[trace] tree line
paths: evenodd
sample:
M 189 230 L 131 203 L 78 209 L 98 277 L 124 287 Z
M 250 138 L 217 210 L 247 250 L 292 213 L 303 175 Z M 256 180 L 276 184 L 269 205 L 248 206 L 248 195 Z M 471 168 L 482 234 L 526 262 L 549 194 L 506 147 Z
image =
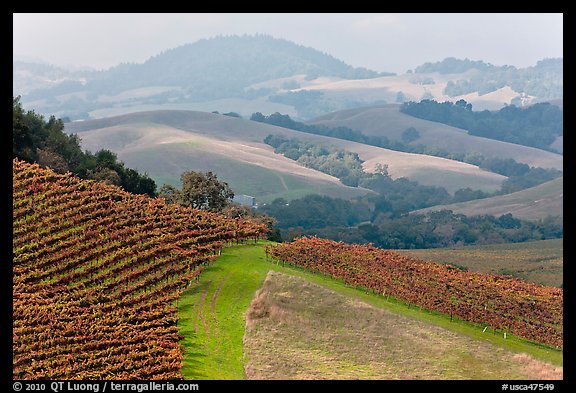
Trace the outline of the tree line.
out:
M 382 196 L 351 201 L 317 195 L 310 195 L 289 202 L 280 198 L 258 209 L 260 211 L 276 218 L 283 240 L 291 240 L 297 236 L 312 235 L 334 240 L 360 244 L 371 243 L 377 247 L 403 249 L 449 247 L 458 245 L 472 245 L 540 240 L 563 237 L 563 220 L 559 217 L 550 217 L 537 221 L 530 221 L 518 219 L 509 214 L 498 217 L 490 215 L 467 216 L 447 210 L 422 214 L 394 213 L 390 211 L 391 204 Z
M 524 108 L 520 108 L 514 105 L 509 105 L 497 111 L 472 111 L 472 105 L 464 100 L 459 100 L 454 103 L 448 101 L 441 103 L 431 100 L 423 100 L 419 102 L 407 102 L 402 104 L 400 110 L 408 115 L 449 125 L 467 130 L 472 135 L 553 151 L 550 146 L 556 138 L 563 135 L 563 110 L 557 106 L 549 103 L 538 103 Z
M 251 120 L 317 135 L 327 136 L 361 143 L 398 151 L 436 156 L 476 165 L 481 168 L 508 177 L 503 183 L 499 194 L 506 194 L 534 186 L 561 176 L 562 172 L 558 170 L 533 167 L 523 163 L 519 163 L 511 158 L 486 157 L 478 153 L 470 153 L 450 152 L 440 148 L 411 144 L 416 141 L 420 135 L 417 129 L 409 126 L 402 134 L 402 140 L 391 140 L 385 136 L 369 136 L 345 126 L 331 127 L 320 124 L 310 125 L 291 119 L 289 115 L 284 115 L 277 112 L 266 116 L 259 112 L 252 113 Z M 471 109 L 471 105 L 462 100 L 458 106 Z M 289 155 L 295 155 L 291 151 Z
M 13 158 L 18 158 L 31 163 L 37 163 L 43 167 L 49 167 L 58 173 L 70 172 L 83 179 L 92 179 L 120 186 L 126 191 L 137 194 L 145 194 L 152 197 L 156 196 L 156 183 L 146 173 L 142 174 L 132 168 L 127 168 L 123 162 L 119 161 L 116 154 L 109 150 L 102 149 L 94 153 L 87 151 L 82 151 L 80 144 L 81 140 L 76 134 L 69 135 L 64 132 L 64 122 L 51 115 L 48 120 L 31 110 L 24 110 L 19 97 L 13 97 Z

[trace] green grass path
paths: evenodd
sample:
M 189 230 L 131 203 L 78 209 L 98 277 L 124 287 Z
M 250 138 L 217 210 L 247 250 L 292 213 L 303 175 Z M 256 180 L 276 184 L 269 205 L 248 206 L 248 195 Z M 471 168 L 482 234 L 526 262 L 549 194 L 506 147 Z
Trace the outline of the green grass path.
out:
M 182 342 L 186 349 L 184 360 L 183 372 L 185 379 L 244 379 L 243 342 L 245 323 L 244 315 L 255 293 L 261 286 L 271 265 L 265 262 L 264 247 L 248 244 L 226 248 L 218 259 L 201 273 L 199 283 L 191 287 L 180 299 L 179 306 L 181 334 L 186 337 Z
M 388 301 L 383 297 L 344 284 L 340 281 L 295 267 L 278 265 L 265 261 L 264 246 L 269 242 L 259 242 L 258 245 L 250 244 L 238 245 L 224 249 L 223 254 L 202 272 L 199 283 L 192 285 L 179 299 L 180 333 L 185 337 L 182 342 L 185 352 L 184 357 L 183 374 L 185 379 L 245 379 L 243 345 L 245 322 L 245 314 L 256 292 L 262 285 L 269 271 L 274 270 L 301 277 L 335 291 L 409 317 L 425 321 L 461 333 L 479 340 L 483 340 L 512 351 L 528 353 L 538 359 L 557 365 L 563 365 L 563 352 L 530 343 L 509 335 L 506 340 L 499 334 L 483 333 L 481 328 L 464 322 L 450 322 L 449 317 L 408 307 L 401 302 Z

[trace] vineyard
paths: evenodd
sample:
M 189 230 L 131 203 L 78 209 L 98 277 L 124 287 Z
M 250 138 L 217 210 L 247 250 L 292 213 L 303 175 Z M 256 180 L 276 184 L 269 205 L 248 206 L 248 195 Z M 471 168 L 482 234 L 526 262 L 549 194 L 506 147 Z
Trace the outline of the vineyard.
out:
M 98 182 L 81 180 L 69 174 L 63 175 L 14 159 L 13 164 L 13 379 L 181 379 L 182 355 L 177 323 L 177 302 L 181 293 L 199 276 L 203 266 L 210 262 L 227 243 L 261 238 L 267 229 L 262 225 L 240 219 L 227 219 L 217 214 L 167 204 L 162 200 L 128 193 L 117 187 Z
M 511 277 L 465 272 L 453 266 L 434 263 L 404 256 L 393 251 L 380 249 L 367 245 L 353 245 L 316 238 L 301 237 L 292 242 L 267 247 L 266 252 L 268 257 L 344 280 L 346 284 L 371 290 L 386 297 L 392 297 L 418 307 L 438 312 L 470 322 L 480 324 L 486 330 L 507 332 L 526 339 L 554 347 L 563 347 L 563 293 L 562 289 L 525 282 Z

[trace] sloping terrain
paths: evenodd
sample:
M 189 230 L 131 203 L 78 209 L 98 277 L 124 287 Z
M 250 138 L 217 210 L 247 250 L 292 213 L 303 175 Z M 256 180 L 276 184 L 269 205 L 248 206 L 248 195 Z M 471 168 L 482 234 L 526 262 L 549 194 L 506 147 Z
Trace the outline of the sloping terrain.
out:
M 351 66 L 326 53 L 288 41 L 261 34 L 252 35 L 215 37 L 165 50 L 141 63 L 124 63 L 103 71 L 87 70 L 71 71 L 49 65 L 13 61 L 13 95 L 21 95 L 24 103 L 42 114 L 75 119 L 87 119 L 145 110 L 173 109 L 228 112 L 233 111 L 247 117 L 256 111 L 271 113 L 276 111 L 308 119 L 341 109 L 386 103 L 398 103 L 428 99 L 454 102 L 462 98 L 473 105 L 476 110 L 496 110 L 511 104 L 521 106 L 546 100 L 561 99 L 563 95 L 563 59 L 545 59 L 530 67 L 495 66 L 482 62 L 449 58 L 434 64 L 428 63 L 400 75 Z
M 538 361 L 526 355 L 517 354 L 428 323 L 410 318 L 333 291 L 304 279 L 279 272 L 271 271 L 253 300 L 247 315 L 246 331 L 244 340 L 247 360 L 246 373 L 248 379 L 340 379 L 386 380 L 397 379 L 407 380 L 518 379 L 562 379 L 562 369 Z
M 562 287 L 564 281 L 563 268 L 563 239 L 549 239 L 528 242 L 516 243 L 490 244 L 477 246 L 464 246 L 460 247 L 402 250 L 394 250 L 401 254 L 439 263 L 448 263 L 474 271 L 489 274 L 500 274 L 511 275 L 526 281 L 549 286 Z
M 365 167 L 369 172 L 378 163 L 389 165 L 389 174 L 394 178 L 405 177 L 429 185 L 443 186 L 450 192 L 467 187 L 489 191 L 498 190 L 505 177 L 482 170 L 475 166 L 451 160 L 423 155 L 405 153 L 338 139 L 305 133 L 238 118 L 211 113 L 190 111 L 151 111 L 89 121 L 67 123 L 65 129 L 67 133 L 77 133 L 82 140 L 82 148 L 94 151 L 105 147 L 113 151 L 129 166 L 146 172 L 155 179 L 176 183 L 184 170 L 211 170 L 230 184 L 234 191 L 268 199 L 279 196 L 291 198 L 312 192 L 346 198 L 365 194 L 370 191 L 343 186 L 337 179 L 316 171 L 301 167 L 293 161 L 274 153 L 271 147 L 262 142 L 268 134 L 277 134 L 319 144 L 325 147 L 349 150 L 358 153 L 360 158 L 366 161 Z
M 509 332 L 519 337 L 558 348 L 563 347 L 563 290 L 530 283 L 510 277 L 463 271 L 453 266 L 426 261 L 401 255 L 391 250 L 386 250 L 363 244 L 348 244 L 315 237 L 300 237 L 289 243 L 282 243 L 266 248 L 267 255 L 275 260 L 341 279 L 348 285 L 361 288 L 448 316 L 457 318 L 494 331 Z
M 162 200 L 128 193 L 117 187 L 93 181 L 81 180 L 69 174 L 63 175 L 14 159 L 13 164 L 13 340 L 13 379 L 182 379 L 182 356 L 176 324 L 178 320 L 176 302 L 181 294 L 228 242 L 260 238 L 265 232 L 265 226 L 244 220 L 228 219 L 220 215 L 174 205 L 168 205 Z
M 294 161 L 274 153 L 270 147 L 257 141 L 264 138 L 269 130 L 258 130 L 258 123 L 239 121 L 226 116 L 199 112 L 146 112 L 137 114 L 72 124 L 65 127 L 68 132 L 80 132 L 83 148 L 93 151 L 103 148 L 112 150 L 128 165 L 148 173 L 160 186 L 164 183 L 179 184 L 181 173 L 188 170 L 203 171 L 213 171 L 222 180 L 228 182 L 236 194 L 245 194 L 256 196 L 260 202 L 281 197 L 296 198 L 308 193 L 318 193 L 349 199 L 372 191 L 345 186 L 336 178 L 299 165 Z M 82 129 L 92 126 L 96 128 L 87 132 Z M 235 130 L 237 123 L 245 126 Z M 248 127 L 254 124 L 254 130 Z
M 483 327 L 469 325 L 388 299 L 384 296 L 346 285 L 340 280 L 266 259 L 264 252 L 265 242 L 255 245 L 247 244 L 224 249 L 222 256 L 204 270 L 200 281 L 184 293 L 179 304 L 179 325 L 186 351 L 184 359 L 184 377 L 194 379 L 555 379 L 562 378 L 562 351 L 534 345 L 511 336 L 504 339 L 501 333 L 483 332 Z
M 422 213 L 446 209 L 451 210 L 455 213 L 467 215 L 482 215 L 486 214 L 499 216 L 510 213 L 515 217 L 528 220 L 534 220 L 543 219 L 549 215 L 563 217 L 563 176 L 559 178 L 546 182 L 537 186 L 509 194 L 496 196 L 488 198 L 446 205 L 440 205 L 414 211 L 414 213 Z
M 504 159 L 509 158 L 535 167 L 552 168 L 562 170 L 563 164 L 563 156 L 543 150 L 505 142 L 469 135 L 466 130 L 431 121 L 420 119 L 400 112 L 400 106 L 391 104 L 382 106 L 358 108 L 339 111 L 328 114 L 309 121 L 308 124 L 322 124 L 332 127 L 344 126 L 361 132 L 367 135 L 385 136 L 392 140 L 402 141 L 402 134 L 406 129 L 413 127 L 418 131 L 419 137 L 408 144 L 439 148 L 454 153 L 461 153 L 468 154 L 479 153 L 484 156 Z

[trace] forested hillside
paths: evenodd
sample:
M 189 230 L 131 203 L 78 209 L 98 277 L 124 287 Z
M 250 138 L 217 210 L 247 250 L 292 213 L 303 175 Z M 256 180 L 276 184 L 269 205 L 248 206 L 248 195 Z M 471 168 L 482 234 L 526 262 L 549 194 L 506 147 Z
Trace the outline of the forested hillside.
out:
M 549 103 L 538 103 L 524 108 L 520 108 L 513 105 L 507 106 L 497 111 L 473 111 L 472 105 L 463 100 L 439 103 L 433 100 L 423 100 L 419 102 L 409 102 L 402 105 L 400 110 L 405 113 L 420 118 L 446 124 L 466 130 L 472 135 L 534 147 L 551 151 L 550 145 L 559 137 L 563 136 L 563 110 L 557 106 Z
M 87 112 L 109 106 L 111 97 L 123 92 L 153 87 L 151 91 L 142 92 L 130 100 L 130 105 L 146 103 L 150 104 L 199 102 L 227 98 L 254 99 L 273 93 L 271 88 L 253 88 L 249 86 L 262 82 L 304 74 L 309 81 L 321 76 L 351 79 L 360 79 L 386 75 L 363 68 L 355 68 L 334 57 L 311 48 L 266 35 L 243 36 L 220 36 L 195 42 L 164 51 L 142 63 L 124 63 L 110 69 L 89 73 L 84 80 L 66 80 L 51 87 L 43 87 L 26 93 L 23 97 L 26 103 L 48 99 L 43 105 L 43 112 L 60 113 L 63 109 L 77 117 L 86 116 Z M 58 96 L 66 96 L 59 102 Z M 24 94 L 16 90 L 15 94 Z
M 445 94 L 454 97 L 477 91 L 479 95 L 490 93 L 504 87 L 509 86 L 519 93 L 523 93 L 528 96 L 537 96 L 540 101 L 552 100 L 563 97 L 563 58 L 542 59 L 534 66 L 521 69 L 509 65 L 497 66 L 481 61 L 463 60 L 451 57 L 435 63 L 426 63 L 416 68 L 415 73 L 427 73 L 436 72 L 442 74 L 457 74 L 472 70 L 477 71 L 468 79 L 464 78 L 448 82 L 444 90 Z

